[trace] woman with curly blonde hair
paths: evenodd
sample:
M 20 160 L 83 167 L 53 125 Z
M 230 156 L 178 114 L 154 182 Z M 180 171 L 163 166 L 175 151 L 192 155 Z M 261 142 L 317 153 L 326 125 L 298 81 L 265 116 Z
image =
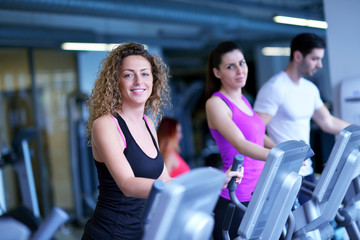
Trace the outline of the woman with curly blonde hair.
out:
M 155 125 L 154 121 L 161 119 L 160 111 L 164 102 L 168 102 L 170 89 L 168 83 L 168 69 L 166 65 L 158 56 L 152 55 L 146 50 L 142 44 L 134 43 L 123 44 L 112 50 L 104 60 L 98 77 L 95 82 L 94 87 L 88 100 L 88 107 L 90 114 L 87 132 L 91 144 L 99 181 L 99 196 L 93 215 L 86 224 L 82 239 L 141 239 L 143 232 L 141 217 L 145 202 L 154 181 L 158 179 L 166 182 L 170 178 L 159 150 Z M 153 120 L 148 116 L 152 116 Z

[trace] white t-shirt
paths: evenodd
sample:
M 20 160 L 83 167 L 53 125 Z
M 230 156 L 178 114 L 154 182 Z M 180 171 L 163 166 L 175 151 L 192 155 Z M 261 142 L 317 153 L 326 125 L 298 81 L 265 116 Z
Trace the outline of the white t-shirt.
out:
M 269 114 L 273 116 L 273 118 L 267 126 L 267 132 L 270 138 L 277 144 L 289 140 L 301 140 L 308 144 L 310 139 L 310 121 L 315 111 L 323 105 L 318 88 L 311 82 L 302 77 L 299 81 L 299 84 L 295 84 L 284 71 L 282 71 L 274 76 L 262 86 L 257 95 L 254 105 L 254 111 Z M 310 159 L 306 159 L 305 166 L 301 166 L 300 173 L 301 175 L 305 176 L 313 173 L 312 163 Z

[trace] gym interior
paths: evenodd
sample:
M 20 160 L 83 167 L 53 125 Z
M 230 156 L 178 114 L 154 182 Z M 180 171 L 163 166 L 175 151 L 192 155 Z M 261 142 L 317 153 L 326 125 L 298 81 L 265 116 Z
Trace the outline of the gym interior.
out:
M 274 176 L 290 176 L 301 164 L 301 158 L 308 154 L 308 147 L 296 142 L 277 148 L 270 157 L 282 166 L 275 172 L 267 168 L 260 181 L 263 188 L 254 193 L 254 202 L 246 209 L 248 225 L 242 224 L 239 230 L 243 239 L 278 239 L 280 233 L 287 239 L 306 239 L 304 233 L 317 230 L 309 239 L 360 239 L 360 209 L 356 208 L 360 192 L 357 161 L 360 161 L 353 149 L 359 149 L 358 141 L 360 118 L 360 69 L 358 65 L 360 34 L 358 26 L 360 3 L 352 0 L 338 1 L 278 1 L 274 0 L 236 1 L 207 0 L 199 1 L 109 1 L 91 0 L 59 1 L 0 0 L 0 216 L 14 210 L 33 225 L 31 232 L 44 231 L 46 220 L 52 221 L 47 227 L 53 239 L 80 239 L 85 222 L 91 215 L 96 204 L 98 180 L 91 150 L 87 143 L 85 128 L 88 118 L 86 100 L 91 91 L 101 61 L 106 55 L 108 50 L 66 50 L 63 44 L 67 42 L 100 43 L 108 44 L 134 41 L 146 44 L 149 51 L 160 55 L 171 68 L 172 108 L 165 111 L 165 115 L 177 118 L 182 123 L 183 138 L 181 142 L 182 156 L 193 170 L 198 170 L 178 181 L 179 186 L 193 187 L 204 194 L 184 196 L 190 202 L 205 198 L 210 200 L 199 209 L 208 209 L 214 206 L 214 196 L 222 186 L 216 186 L 214 191 L 190 183 L 208 176 L 215 176 L 212 181 L 221 180 L 223 175 L 206 171 L 202 167 L 220 168 L 221 160 L 217 147 L 209 132 L 206 120 L 204 95 L 206 60 L 210 50 L 221 41 L 230 40 L 236 42 L 243 48 L 249 69 L 248 81 L 245 93 L 248 99 L 254 100 L 259 89 L 270 77 L 285 67 L 290 57 L 286 54 L 270 56 L 264 54 L 264 47 L 286 48 L 294 35 L 303 32 L 313 32 L 326 39 L 327 46 L 322 69 L 311 79 L 320 90 L 321 97 L 332 114 L 354 124 L 341 135 L 336 137 L 323 133 L 316 125 L 312 126 L 310 147 L 314 153 L 312 157 L 315 171 L 321 185 L 314 186 L 313 203 L 292 211 L 293 199 L 299 189 L 297 175 L 292 180 L 292 185 L 288 188 L 276 185 L 281 179 Z M 207 239 L 212 216 L 208 210 L 203 228 L 188 232 L 185 238 L 182 232 L 169 234 L 159 227 L 165 221 L 175 221 L 171 227 L 180 229 L 183 223 L 166 216 L 150 219 L 147 234 L 143 239 L 178 239 Z M 325 28 L 315 28 L 274 23 L 272 17 L 279 14 L 325 21 L 329 25 Z M 266 199 L 269 191 L 284 191 L 284 204 L 280 207 L 275 204 L 279 199 L 274 199 L 273 209 L 267 209 L 261 199 Z M 344 225 L 332 232 L 329 228 L 339 211 L 339 205 L 342 205 Z M 257 234 L 253 226 L 264 220 L 277 224 L 263 226 Z M 275 220 L 268 215 L 259 215 L 267 211 L 281 212 Z M 285 226 L 291 226 L 289 212 L 294 216 L 294 228 L 285 230 Z M 152 211 L 164 212 L 159 205 L 154 204 Z M 308 214 L 320 217 L 310 223 Z M 298 232 L 292 238 L 285 235 L 291 231 Z M 292 168 L 282 164 L 287 161 L 293 162 Z M 169 202 L 175 199 L 163 197 L 160 201 Z M 168 207 L 183 209 L 184 206 L 173 205 Z M 295 158 L 290 150 L 298 151 Z M 280 153 L 287 153 L 283 158 Z

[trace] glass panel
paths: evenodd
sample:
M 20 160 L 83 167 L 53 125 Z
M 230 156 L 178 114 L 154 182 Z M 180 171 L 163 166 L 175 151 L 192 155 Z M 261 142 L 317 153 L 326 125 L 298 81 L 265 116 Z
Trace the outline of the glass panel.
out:
M 43 147 L 46 158 L 48 159 L 49 169 L 53 186 L 52 191 L 55 205 L 66 209 L 73 208 L 72 188 L 70 171 L 69 150 L 68 116 L 67 109 L 67 101 L 69 94 L 77 89 L 76 62 L 76 58 L 74 54 L 65 52 L 60 52 L 53 50 L 36 50 L 34 53 L 35 73 L 36 79 L 38 107 L 41 122 L 43 139 Z
M 5 151 L 5 147 L 11 149 L 11 143 L 19 129 L 34 125 L 33 116 L 31 90 L 31 81 L 29 76 L 29 72 L 27 52 L 25 49 L 10 49 L 0 48 L 0 132 L 0 148 L 1 152 Z M 3 175 L 4 189 L 6 194 L 0 193 L 1 194 L 5 195 L 5 206 L 1 206 L 1 208 L 11 209 L 18 205 L 21 199 L 19 195 L 19 185 L 14 169 L 7 165 L 3 169 Z
M 11 149 L 11 144 L 15 136 L 19 134 L 19 130 L 30 129 L 32 138 L 29 144 L 37 193 L 37 198 L 40 208 L 56 205 L 66 209 L 74 208 L 72 193 L 72 181 L 70 172 L 67 100 L 69 94 L 77 88 L 76 65 L 76 56 L 71 53 L 40 49 L 33 51 L 36 95 L 32 94 L 32 88 L 29 59 L 29 53 L 28 49 L 12 48 L 0 48 L 0 151 L 4 152 L 4 145 Z M 19 179 L 13 168 L 8 165 L 0 171 L 0 184 L 4 186 L 4 193 L 0 185 L 0 212 L 16 207 L 25 200 L 21 197 Z M 39 116 L 34 116 L 34 105 Z M 42 165 L 41 156 L 46 166 Z M 33 104 L 34 96 L 37 102 Z M 37 127 L 40 135 L 36 134 Z M 42 209 L 47 211 L 50 209 Z

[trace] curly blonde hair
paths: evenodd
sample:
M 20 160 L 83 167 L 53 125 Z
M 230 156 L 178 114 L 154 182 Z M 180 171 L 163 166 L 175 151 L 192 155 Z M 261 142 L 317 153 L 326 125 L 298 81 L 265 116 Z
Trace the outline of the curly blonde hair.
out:
M 148 60 L 151 65 L 153 77 L 153 87 L 151 95 L 145 104 L 145 113 L 149 114 L 156 123 L 161 119 L 162 115 L 161 107 L 166 103 L 170 104 L 169 69 L 167 65 L 162 61 L 160 57 L 156 55 L 152 55 L 146 50 L 142 44 L 132 42 L 120 45 L 107 54 L 106 58 L 103 59 L 101 63 L 97 79 L 95 80 L 93 89 L 87 101 L 87 108 L 90 114 L 86 130 L 89 143 L 91 139 L 91 131 L 93 122 L 99 117 L 103 115 L 109 114 L 113 115 L 117 110 L 121 108 L 122 102 L 122 97 L 120 92 L 119 79 L 119 72 L 124 58 L 133 55 L 142 56 Z

